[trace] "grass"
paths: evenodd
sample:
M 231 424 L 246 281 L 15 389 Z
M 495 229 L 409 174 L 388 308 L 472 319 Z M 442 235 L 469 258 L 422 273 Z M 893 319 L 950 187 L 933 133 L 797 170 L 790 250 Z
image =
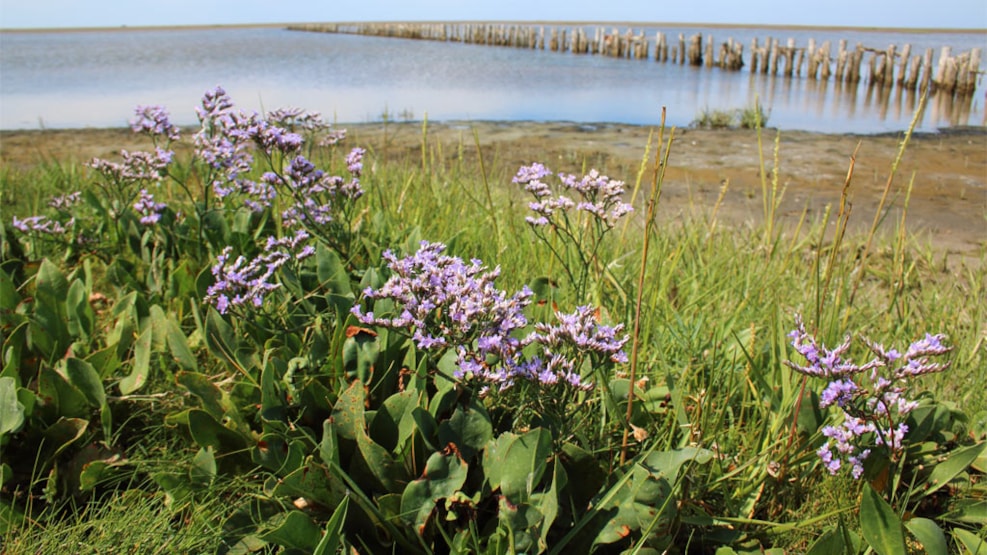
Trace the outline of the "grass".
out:
M 757 129 L 767 125 L 769 114 L 760 103 L 756 103 L 752 106 L 733 110 L 716 110 L 707 108 L 700 112 L 690 125 L 694 127 L 706 129 L 726 129 L 739 127 L 746 129 Z
M 756 227 L 730 228 L 717 224 L 714 213 L 697 206 L 685 218 L 648 225 L 642 200 L 627 229 L 604 245 L 600 259 L 608 262 L 604 276 L 592 286 L 600 307 L 613 321 L 634 323 L 639 331 L 634 381 L 644 380 L 640 402 L 650 408 L 633 414 L 643 437 L 632 441 L 631 456 L 653 449 L 701 446 L 715 454 L 712 463 L 696 467 L 677 488 L 690 488 L 679 510 L 694 529 L 695 543 L 682 550 L 712 551 L 719 543 L 716 534 L 703 535 L 703 523 L 728 522 L 734 531 L 723 543 L 739 549 L 763 546 L 801 552 L 839 522 L 854 524 L 859 483 L 824 474 L 799 426 L 812 415 L 808 402 L 798 411 L 805 384 L 782 362 L 790 357 L 787 337 L 796 311 L 805 315 L 828 345 L 837 344 L 845 332 L 855 332 L 901 348 L 928 331 L 945 333 L 954 347 L 949 371 L 924 378 L 920 384 L 943 404 L 973 416 L 987 412 L 987 352 L 982 325 L 987 319 L 987 254 L 954 272 L 943 270 L 934 253 L 911 238 L 903 222 L 882 222 L 897 229 L 892 242 L 879 244 L 871 236 L 843 236 L 831 230 L 848 215 L 837 207 L 817 221 L 804 218 L 798 229 L 780 229 L 773 220 L 777 191 L 764 184 L 766 220 Z M 175 504 L 151 477 L 161 467 L 187 468 L 198 447 L 166 418 L 177 407 L 194 403 L 167 373 L 153 378 L 144 392 L 158 396 L 113 401 L 123 414 L 133 405 L 147 411 L 142 418 L 116 424 L 126 431 L 124 471 L 93 494 L 46 504 L 0 536 L 4 553 L 74 552 L 83 553 L 141 552 L 180 553 L 222 550 L 223 528 L 243 517 L 244 502 L 273 503 L 271 476 L 255 469 L 226 470 L 201 491 Z M 479 150 L 480 137 L 453 145 L 429 142 L 425 126 L 420 150 L 382 156 L 385 145 L 369 145 L 366 208 L 359 217 L 373 221 L 380 245 L 409 245 L 414 237 L 447 243 L 455 254 L 502 267 L 501 288 L 511 292 L 541 276 L 559 278 L 543 245 L 534 241 L 523 220 L 521 191 L 509 182 L 517 168 L 506 167 L 495 154 Z M 26 171 L 1 173 L 4 191 L 27 190 L 33 194 L 4 197 L 4 217 L 36 213 L 47 193 L 85 182 L 81 168 L 50 162 Z M 241 377 L 207 355 L 201 340 L 189 340 L 207 375 L 231 391 Z M 624 461 L 619 436 L 589 446 L 612 469 Z M 658 201 L 659 165 L 645 158 L 638 181 Z M 696 126 L 737 125 L 737 113 L 704 112 Z M 674 135 L 648 146 L 657 159 L 675 148 Z M 563 287 L 555 301 L 564 308 L 585 301 Z M 188 315 L 191 299 L 177 299 L 165 308 Z M 759 106 L 739 115 L 740 126 L 754 116 L 767 120 Z M 107 292 L 120 286 L 100 281 L 94 289 Z M 599 421 L 599 436 L 606 436 L 613 424 Z M 38 494 L 31 492 L 2 491 L 4 497 Z M 551 169 L 575 173 L 585 169 L 577 166 Z M 957 431 L 969 434 L 958 417 Z

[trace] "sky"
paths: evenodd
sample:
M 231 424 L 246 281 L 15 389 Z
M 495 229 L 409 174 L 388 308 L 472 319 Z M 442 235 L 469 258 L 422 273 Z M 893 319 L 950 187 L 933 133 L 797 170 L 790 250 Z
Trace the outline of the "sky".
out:
M 414 2 L 407 0 L 279 0 L 0 0 L 0 28 L 117 27 L 122 26 L 190 25 L 371 21 L 459 21 L 463 20 L 554 21 L 759 24 L 882 27 L 987 29 L 987 0 L 830 0 L 810 3 L 803 0 L 680 0 L 676 2 L 657 0 L 618 0 L 596 1 L 559 0 L 427 0 Z

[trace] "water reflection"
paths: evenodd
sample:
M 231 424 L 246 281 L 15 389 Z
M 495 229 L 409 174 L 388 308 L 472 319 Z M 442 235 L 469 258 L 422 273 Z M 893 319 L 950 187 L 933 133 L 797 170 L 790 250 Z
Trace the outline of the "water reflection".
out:
M 181 125 L 196 124 L 193 109 L 203 92 L 221 82 L 244 110 L 259 110 L 291 105 L 319 111 L 340 123 L 378 120 L 383 112 L 411 114 L 436 120 L 553 120 L 657 124 L 662 106 L 667 107 L 670 125 L 686 126 L 703 110 L 730 110 L 752 106 L 756 98 L 769 112 L 768 125 L 783 129 L 867 133 L 905 130 L 918 104 L 918 94 L 898 87 L 879 87 L 828 80 L 772 76 L 656 62 L 410 40 L 292 32 L 273 28 L 160 31 L 119 31 L 107 33 L 34 33 L 1 35 L 0 128 L 123 126 L 137 104 L 165 104 Z M 981 125 L 985 121 L 981 96 L 958 101 L 946 95 L 935 95 L 919 117 L 918 130 L 951 125 Z

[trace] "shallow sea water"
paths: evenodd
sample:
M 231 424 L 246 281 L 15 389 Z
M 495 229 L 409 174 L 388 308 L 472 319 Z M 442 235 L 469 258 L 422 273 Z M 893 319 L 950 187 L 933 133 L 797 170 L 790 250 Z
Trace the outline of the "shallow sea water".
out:
M 258 111 L 293 106 L 321 112 L 326 119 L 344 123 L 392 119 L 544 121 L 605 122 L 656 125 L 665 106 L 670 125 L 687 126 L 702 110 L 734 110 L 760 102 L 769 112 L 769 127 L 825 132 L 856 133 L 896 132 L 908 127 L 918 103 L 917 95 L 895 88 L 852 87 L 798 77 L 788 78 L 675 65 L 647 60 L 619 60 L 597 56 L 464 44 L 290 31 L 278 28 L 222 28 L 0 33 L 0 129 L 114 127 L 126 125 L 136 105 L 157 104 L 168 106 L 174 121 L 185 125 L 197 123 L 193 109 L 205 90 L 222 85 L 241 109 Z M 752 37 L 794 38 L 801 47 L 811 35 L 818 42 L 843 38 L 876 48 L 912 43 L 913 53 L 950 44 L 956 52 L 987 44 L 987 34 L 917 34 L 759 29 L 671 29 L 662 29 L 673 38 L 679 33 L 710 32 L 719 43 L 732 36 L 748 49 Z M 958 103 L 941 95 L 931 98 L 916 127 L 924 132 L 955 125 L 984 125 L 985 82 L 969 101 Z

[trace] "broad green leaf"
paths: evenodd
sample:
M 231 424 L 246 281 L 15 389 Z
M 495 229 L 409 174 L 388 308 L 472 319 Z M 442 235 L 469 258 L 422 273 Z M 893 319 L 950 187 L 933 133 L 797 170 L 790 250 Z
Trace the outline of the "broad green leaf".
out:
M 685 447 L 685 448 L 653 453 L 647 456 L 644 464 L 664 476 L 671 484 L 676 481 L 682 465 L 693 461 L 697 464 L 704 464 L 712 460 L 713 454 L 708 450 L 696 447 Z
M 926 481 L 928 487 L 918 492 L 912 499 L 920 499 L 942 488 L 961 473 L 965 472 L 987 447 L 987 442 L 981 442 L 977 444 L 956 449 L 947 455 L 946 459 L 936 464 Z
M 451 418 L 439 424 L 438 435 L 440 445 L 455 444 L 465 460 L 469 461 L 493 438 L 493 429 L 489 414 L 476 399 L 471 399 L 468 407 L 457 407 Z
M 67 323 L 68 331 L 75 337 L 87 342 L 93 331 L 95 316 L 88 300 L 89 295 L 84 282 L 77 278 L 72 283 L 68 290 L 65 300 Z
M 198 370 L 197 360 L 188 345 L 188 340 L 177 322 L 172 318 L 167 318 L 164 324 L 166 337 L 166 343 L 174 361 L 183 370 L 194 372 Z
M 372 440 L 391 452 L 404 445 L 414 431 L 414 420 L 411 416 L 411 412 L 417 407 L 417 399 L 412 391 L 403 391 L 392 395 L 385 400 L 369 425 L 369 433 Z
M 349 497 L 347 497 L 337 506 L 332 515 L 327 522 L 325 528 L 325 532 L 321 540 L 313 552 L 313 555 L 335 555 L 339 547 L 342 538 L 344 534 L 344 525 L 348 508 Z
M 365 395 L 363 382 L 356 380 L 340 395 L 333 409 L 332 417 L 334 421 L 334 428 L 338 436 L 350 440 L 355 440 L 360 435 L 365 433 L 364 403 Z
M 948 545 L 944 534 L 941 528 L 932 520 L 925 518 L 913 518 L 905 522 L 905 526 L 922 545 L 928 555 L 948 555 Z
M 987 538 L 979 536 L 967 530 L 956 528 L 952 532 L 958 546 L 962 546 L 970 555 L 987 555 Z
M 45 295 L 55 299 L 64 300 L 67 296 L 69 285 L 66 278 L 54 263 L 47 259 L 44 259 L 35 277 L 35 290 L 37 296 Z
M 332 295 L 341 296 L 352 296 L 352 291 L 350 285 L 349 277 L 344 265 L 336 252 L 330 249 L 320 242 L 317 247 L 316 252 L 317 276 L 319 281 Z
M 402 494 L 401 503 L 401 515 L 407 523 L 414 525 L 416 532 L 421 533 L 436 504 L 440 500 L 451 496 L 460 489 L 465 482 L 468 468 L 467 464 L 456 454 L 444 455 L 438 452 L 432 454 L 428 460 L 422 477 L 409 483 Z
M 203 409 L 217 420 L 222 420 L 227 412 L 223 397 L 223 392 L 206 376 L 202 374 L 191 372 L 178 372 L 176 375 L 176 382 L 180 385 L 184 387 L 193 395 L 197 398 Z
M 394 459 L 386 449 L 372 441 L 365 431 L 357 434 L 357 444 L 361 455 L 366 463 L 366 468 L 377 480 L 385 491 L 395 493 L 403 491 L 408 480 L 407 473 L 401 461 Z
M 202 447 L 212 447 L 217 453 L 224 454 L 241 451 L 246 448 L 245 438 L 240 434 L 224 426 L 208 413 L 202 410 L 194 409 L 188 412 L 188 423 L 190 432 L 196 443 Z
M 213 447 L 201 447 L 192 460 L 192 465 L 189 470 L 189 476 L 191 483 L 195 484 L 206 485 L 210 484 L 217 477 L 217 468 Z
M 106 402 L 106 397 L 104 388 L 99 375 L 93 367 L 85 360 L 73 357 L 65 358 L 65 371 L 70 383 L 78 389 L 86 398 L 92 406 L 101 408 Z
M 987 503 L 981 498 L 962 498 L 954 501 L 951 505 L 950 509 L 946 514 L 942 515 L 942 519 L 946 521 L 969 523 L 987 527 Z
M 844 537 L 840 528 L 825 531 L 809 548 L 805 555 L 834 555 L 848 553 L 849 551 L 845 544 Z
M 128 395 L 141 388 L 147 381 L 150 370 L 150 363 L 151 359 L 153 334 L 151 326 L 147 326 L 141 332 L 134 346 L 134 353 L 131 370 L 130 374 L 119 381 L 119 389 L 123 395 Z
M 551 436 L 549 431 L 543 428 L 536 428 L 520 436 L 508 432 L 489 442 L 483 454 L 483 467 L 491 489 L 498 489 L 515 505 L 529 500 L 531 494 L 540 481 L 547 465 L 547 460 L 551 453 Z
M 305 514 L 300 511 L 294 510 L 276 517 L 276 527 L 261 536 L 262 540 L 270 543 L 274 543 L 288 548 L 292 548 L 312 552 L 320 542 L 322 538 L 321 529 Z
M 907 552 L 902 522 L 892 508 L 871 485 L 867 485 L 863 490 L 860 507 L 860 520 L 861 530 L 868 545 L 880 555 L 897 555 Z
M 13 281 L 8 273 L 0 268 L 0 309 L 8 313 L 12 313 L 21 301 L 21 297 Z
M 82 491 L 89 491 L 96 487 L 105 476 L 107 471 L 111 466 L 108 462 L 101 460 L 95 460 L 84 465 L 79 475 L 79 489 Z
M 51 460 L 84 435 L 88 425 L 88 421 L 78 418 L 63 418 L 47 428 L 43 433 L 46 442 L 45 447 L 47 460 Z
M 90 410 L 89 402 L 81 391 L 69 382 L 60 374 L 51 368 L 43 367 L 39 374 L 38 397 L 43 401 L 42 412 L 49 421 L 62 417 L 73 418 L 84 418 L 89 416 Z
M 0 377 L 0 439 L 5 434 L 19 431 L 25 420 L 25 406 L 18 400 L 16 382 L 13 377 Z
M 326 466 L 316 463 L 311 457 L 305 465 L 279 480 L 273 492 L 275 496 L 301 497 L 326 507 L 334 507 L 349 495 L 349 490 L 343 481 L 332 474 Z

